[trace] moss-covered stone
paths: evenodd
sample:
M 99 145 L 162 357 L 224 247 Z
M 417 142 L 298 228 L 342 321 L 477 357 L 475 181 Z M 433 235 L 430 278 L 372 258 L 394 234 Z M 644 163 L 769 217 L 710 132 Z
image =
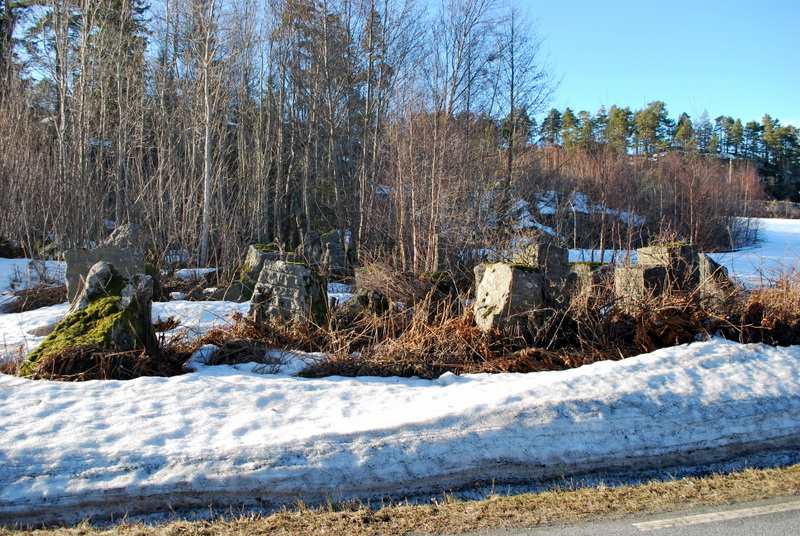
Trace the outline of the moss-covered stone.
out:
M 151 313 L 152 281 L 147 275 L 132 282 L 124 278 L 109 265 L 101 262 L 91 270 L 84 290 L 73 305 L 69 313 L 28 357 L 21 367 L 21 375 L 26 376 L 32 375 L 38 364 L 47 358 L 61 353 L 72 348 L 95 347 L 112 351 L 124 351 L 142 347 L 153 348 L 155 340 L 151 323 Z M 95 270 L 105 264 L 106 272 Z

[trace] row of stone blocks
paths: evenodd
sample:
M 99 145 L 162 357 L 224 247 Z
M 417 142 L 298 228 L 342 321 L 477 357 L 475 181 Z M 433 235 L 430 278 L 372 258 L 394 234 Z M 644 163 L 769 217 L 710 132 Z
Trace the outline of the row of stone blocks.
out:
M 599 284 L 612 267 L 580 263 L 569 265 L 567 249 L 541 242 L 531 248 L 532 254 L 525 262 L 481 264 L 475 268 L 475 301 L 473 307 L 476 324 L 484 331 L 495 329 L 524 328 L 537 319 L 537 313 L 551 307 L 556 300 L 568 300 L 587 293 Z M 688 294 L 696 293 L 699 298 L 717 304 L 724 302 L 732 293 L 735 287 L 724 268 L 692 246 L 681 244 L 644 247 L 637 251 L 638 263 L 632 266 L 617 266 L 613 273 L 615 294 L 618 305 L 624 310 L 630 311 L 645 303 L 647 299 L 669 292 Z
M 726 270 L 707 255 L 698 251 L 694 246 L 682 244 L 645 247 L 637 250 L 637 265 L 621 266 L 615 269 L 614 278 L 615 294 L 618 302 L 623 309 L 635 308 L 650 298 L 669 293 L 696 294 L 698 298 L 717 304 L 724 302 L 731 294 L 735 287 Z

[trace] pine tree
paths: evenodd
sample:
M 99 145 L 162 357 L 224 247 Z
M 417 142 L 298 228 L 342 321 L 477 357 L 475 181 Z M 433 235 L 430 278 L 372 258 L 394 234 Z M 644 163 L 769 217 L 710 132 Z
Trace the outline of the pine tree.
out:
M 709 118 L 708 114 L 705 110 L 700 116 L 698 120 L 694 125 L 695 135 L 697 142 L 697 147 L 699 151 L 704 153 L 713 152 L 709 150 L 713 133 L 713 127 Z
M 761 146 L 761 127 L 759 123 L 755 121 L 748 121 L 744 128 L 744 138 L 745 154 L 747 158 L 754 159 L 759 158 L 762 153 Z
M 589 149 L 593 147 L 594 143 L 594 132 L 595 128 L 591 114 L 587 111 L 579 111 L 578 116 L 577 145 L 584 149 Z
M 741 151 L 742 147 L 744 131 L 743 126 L 741 120 L 737 118 L 731 127 L 730 136 L 731 147 L 732 147 L 734 156 L 738 157 Z
M 675 145 L 685 151 L 690 151 L 696 149 L 696 143 L 693 125 L 690 117 L 687 113 L 682 113 L 678 120 L 674 137 Z
M 606 143 L 614 150 L 620 153 L 627 153 L 632 127 L 632 112 L 627 108 L 620 108 L 616 106 L 612 106 L 609 111 L 607 125 L 603 137 Z
M 575 115 L 571 109 L 567 107 L 562 116 L 561 125 L 561 137 L 563 141 L 563 146 L 567 149 L 573 148 L 577 145 L 578 135 L 578 121 Z
M 562 122 L 561 114 L 557 109 L 552 108 L 543 121 L 540 130 L 540 134 L 542 141 L 545 145 L 553 146 L 559 143 L 561 139 L 560 132 L 561 132 Z
M 665 104 L 661 101 L 655 101 L 648 104 L 644 109 L 637 112 L 634 117 L 636 137 L 638 142 L 645 153 L 652 153 L 657 150 L 661 150 L 667 147 L 669 143 L 668 141 L 671 137 L 671 122 L 668 116 Z

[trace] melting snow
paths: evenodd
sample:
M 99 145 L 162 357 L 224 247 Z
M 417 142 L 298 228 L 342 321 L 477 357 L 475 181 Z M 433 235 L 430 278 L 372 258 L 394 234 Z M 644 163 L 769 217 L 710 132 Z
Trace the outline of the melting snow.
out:
M 19 520 L 34 512 L 37 518 L 72 520 L 89 515 L 206 506 L 211 503 L 278 505 L 301 498 L 310 502 L 414 493 L 453 488 L 483 481 L 529 481 L 604 470 L 654 467 L 662 463 L 696 463 L 746 452 L 750 448 L 797 446 L 800 439 L 800 347 L 778 348 L 714 340 L 663 350 L 617 362 L 603 362 L 568 371 L 519 374 L 443 376 L 437 380 L 362 377 L 313 379 L 258 375 L 245 366 L 200 367 L 198 372 L 177 377 L 78 383 L 35 381 L 0 375 L 0 520 Z

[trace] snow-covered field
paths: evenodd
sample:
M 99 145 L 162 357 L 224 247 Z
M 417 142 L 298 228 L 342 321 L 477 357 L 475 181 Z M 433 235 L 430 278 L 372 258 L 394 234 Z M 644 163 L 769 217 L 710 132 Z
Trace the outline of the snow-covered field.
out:
M 800 271 L 800 220 L 784 219 L 759 219 L 759 243 L 751 247 L 732 252 L 711 254 L 713 258 L 721 264 L 727 267 L 730 273 L 749 286 L 769 285 L 782 275 Z
M 745 285 L 751 287 L 770 285 L 783 275 L 800 271 L 800 220 L 757 218 L 759 228 L 758 241 L 755 245 L 732 252 L 712 253 L 710 257 L 727 268 L 729 273 Z M 601 258 L 601 252 L 597 250 L 572 249 L 570 253 L 570 262 L 598 262 Z M 623 262 L 627 260 L 628 251 L 603 251 L 603 262 Z M 632 252 L 629 258 L 635 262 L 636 254 Z
M 0 375 L 0 520 L 7 522 L 38 518 L 70 520 L 93 515 L 241 503 L 267 507 L 302 499 L 311 501 L 410 494 L 475 485 L 480 482 L 526 482 L 589 473 L 724 459 L 756 450 L 800 446 L 800 349 L 747 345 L 714 340 L 659 351 L 618 362 L 604 362 L 564 372 L 454 376 L 448 373 L 436 380 L 364 377 L 311 379 L 253 374 L 248 367 L 216 366 L 178 377 L 79 383 L 44 382 Z

